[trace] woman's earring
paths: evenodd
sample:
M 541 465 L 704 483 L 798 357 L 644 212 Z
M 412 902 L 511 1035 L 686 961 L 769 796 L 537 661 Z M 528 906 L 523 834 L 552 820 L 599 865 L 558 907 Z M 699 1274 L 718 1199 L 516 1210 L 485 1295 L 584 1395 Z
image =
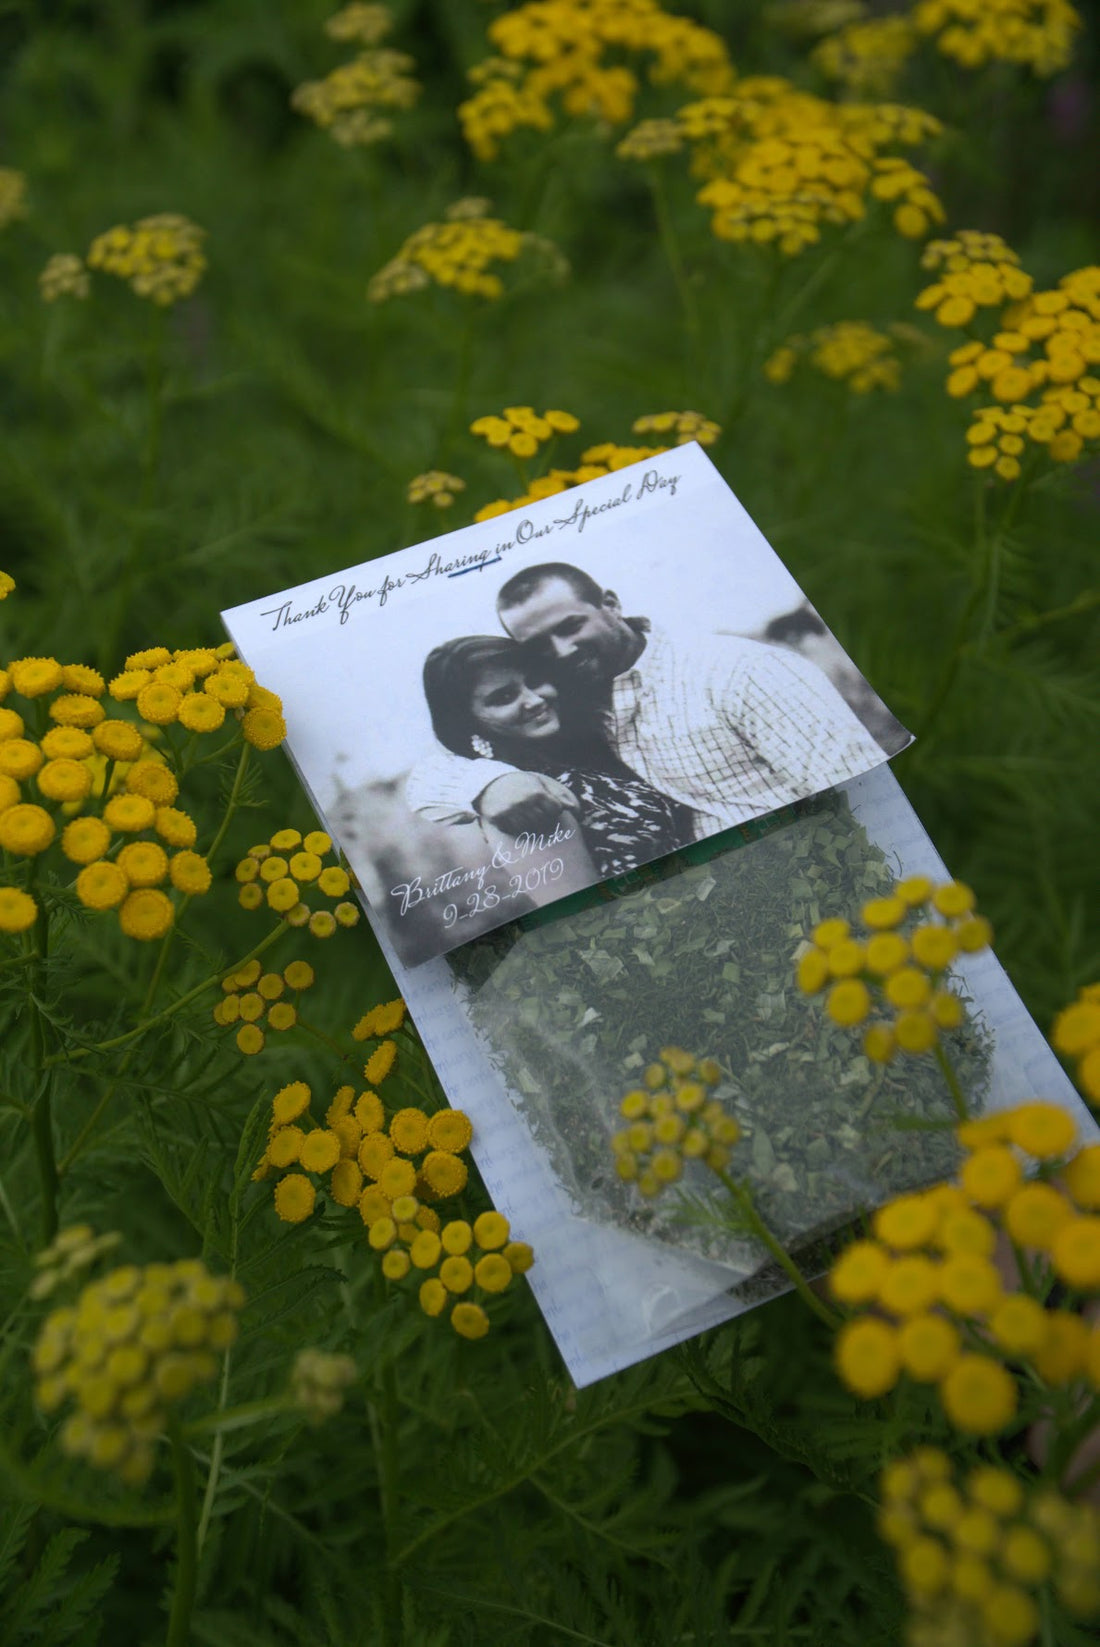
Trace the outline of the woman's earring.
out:
M 494 751 L 490 742 L 479 734 L 473 734 L 470 739 L 471 747 L 475 756 L 492 759 Z

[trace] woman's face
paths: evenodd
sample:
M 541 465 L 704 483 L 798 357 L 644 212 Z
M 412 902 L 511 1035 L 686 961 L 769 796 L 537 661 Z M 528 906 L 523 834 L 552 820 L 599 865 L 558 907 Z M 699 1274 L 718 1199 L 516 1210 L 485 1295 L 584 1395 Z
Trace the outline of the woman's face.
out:
M 557 691 L 550 683 L 530 683 L 519 668 L 502 663 L 485 665 L 472 691 L 471 710 L 475 731 L 491 741 L 496 737 L 536 741 L 556 735 L 561 727 L 556 705 Z

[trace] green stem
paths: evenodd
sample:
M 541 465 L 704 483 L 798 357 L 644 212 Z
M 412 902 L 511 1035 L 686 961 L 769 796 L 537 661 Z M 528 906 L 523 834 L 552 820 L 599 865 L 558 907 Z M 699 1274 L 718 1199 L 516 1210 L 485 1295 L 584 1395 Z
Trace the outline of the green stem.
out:
M 214 1412 L 183 1426 L 182 1434 L 190 1440 L 213 1432 L 216 1438 L 211 1460 L 211 1472 L 207 1487 L 207 1497 L 212 1499 L 210 1480 L 216 1481 L 221 1437 L 228 1431 L 245 1428 L 263 1420 L 296 1410 L 294 1400 L 286 1394 L 261 1398 L 229 1408 L 220 1405 Z M 205 1502 L 199 1532 L 199 1542 L 201 1547 L 209 1518 Z M 222 1389 L 227 1388 L 229 1376 L 228 1358 L 223 1372 Z
M 384 1647 L 390 1647 L 400 1634 L 401 1604 L 401 1585 L 396 1537 L 396 1517 L 399 1492 L 398 1435 L 398 1401 L 395 1370 L 392 1359 L 387 1359 L 379 1372 L 377 1402 L 369 1403 L 369 1418 L 378 1471 L 378 1494 L 383 1526 L 386 1561 L 382 1600 L 382 1632 Z M 380 1271 L 375 1271 L 376 1292 L 381 1303 L 385 1296 L 385 1283 Z
M 223 817 L 213 840 L 205 855 L 208 862 L 216 855 L 223 841 L 238 807 L 251 752 L 251 744 L 243 742 L 237 767 Z
M 288 928 L 288 924 L 282 920 L 259 944 L 233 964 L 219 969 L 152 1018 L 144 1021 L 131 1030 L 111 1039 L 48 1058 L 47 1064 L 73 1061 L 91 1054 L 110 1050 L 127 1044 L 175 1014 L 230 973 L 238 971 L 251 960 L 265 952 Z
M 737 1205 L 751 1231 L 766 1248 L 790 1280 L 798 1296 L 829 1329 L 835 1331 L 841 1326 L 840 1320 L 813 1292 L 795 1261 L 774 1235 L 758 1211 L 751 1193 L 746 1186 L 731 1178 L 722 1168 L 712 1168 Z
M 648 165 L 646 172 L 653 199 L 659 239 L 667 260 L 683 313 L 687 347 L 686 351 L 690 380 L 694 382 L 697 376 L 700 336 L 699 314 L 686 272 L 672 220 L 664 185 L 658 167 Z
M 969 1119 L 969 1109 L 955 1072 L 940 1041 L 937 1040 L 934 1047 L 934 1056 L 952 1098 L 958 1119 L 964 1122 Z
M 344 1051 L 340 1047 L 328 1034 L 299 1016 L 296 1021 L 296 1025 L 314 1038 L 326 1045 L 338 1058 L 342 1062 L 358 1070 L 358 1065 L 353 1056 Z
M 238 970 L 250 960 L 256 958 L 288 929 L 285 921 L 280 923 L 256 948 L 232 966 L 220 970 L 158 1015 L 124 1035 L 88 1048 L 79 1048 L 67 1055 L 70 1060 L 94 1052 L 108 1050 L 123 1043 L 133 1043 L 136 1037 L 168 1018 L 229 973 Z M 81 1153 L 127 1071 L 137 1047 L 131 1044 L 106 1091 L 62 1159 L 59 1169 L 60 1173 L 66 1173 Z
M 36 1084 L 36 1093 L 32 1107 L 32 1129 L 42 1202 L 41 1225 L 43 1246 L 49 1245 L 57 1231 L 59 1176 L 54 1143 L 52 1115 L 52 1089 L 45 1068 L 49 1061 L 46 1050 L 46 1027 L 38 999 L 49 949 L 49 914 L 43 902 L 39 902 L 31 945 L 40 957 L 31 968 L 28 978 L 28 994 L 33 1072 Z
M 191 1639 L 190 1625 L 196 1592 L 198 1557 L 196 1534 L 196 1487 L 194 1465 L 191 1453 L 175 1420 L 170 1420 L 168 1426 L 176 1480 L 177 1541 L 175 1582 L 165 1647 L 187 1647 Z

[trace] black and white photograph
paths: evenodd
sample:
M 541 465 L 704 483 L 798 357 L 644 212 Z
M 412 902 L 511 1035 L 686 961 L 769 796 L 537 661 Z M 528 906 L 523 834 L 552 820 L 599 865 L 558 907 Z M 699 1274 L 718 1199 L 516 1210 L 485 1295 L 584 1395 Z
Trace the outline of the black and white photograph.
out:
M 911 738 L 859 673 L 700 448 L 687 445 L 515 512 L 223 614 L 242 654 L 285 702 L 291 753 L 403 963 L 415 965 L 581 888 L 624 875 L 670 852 L 835 786 L 876 766 L 906 746 Z

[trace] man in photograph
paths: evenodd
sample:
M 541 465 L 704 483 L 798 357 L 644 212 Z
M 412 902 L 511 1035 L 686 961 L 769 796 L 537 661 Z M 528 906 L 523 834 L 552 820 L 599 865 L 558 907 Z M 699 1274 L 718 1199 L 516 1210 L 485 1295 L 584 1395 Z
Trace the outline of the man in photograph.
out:
M 554 561 L 524 569 L 504 583 L 496 604 L 503 631 L 523 647 L 535 671 L 549 674 L 562 694 L 571 694 L 602 727 L 617 759 L 655 789 L 689 810 L 696 840 L 831 787 L 883 761 L 884 752 L 819 668 L 789 649 L 735 635 L 696 631 L 689 640 L 675 639 L 645 617 L 625 617 L 617 597 L 576 566 Z M 442 823 L 480 819 L 506 833 L 547 828 L 563 808 L 562 786 L 539 772 L 513 770 L 499 762 L 450 759 L 443 753 L 427 757 L 410 774 L 406 794 L 412 810 Z

